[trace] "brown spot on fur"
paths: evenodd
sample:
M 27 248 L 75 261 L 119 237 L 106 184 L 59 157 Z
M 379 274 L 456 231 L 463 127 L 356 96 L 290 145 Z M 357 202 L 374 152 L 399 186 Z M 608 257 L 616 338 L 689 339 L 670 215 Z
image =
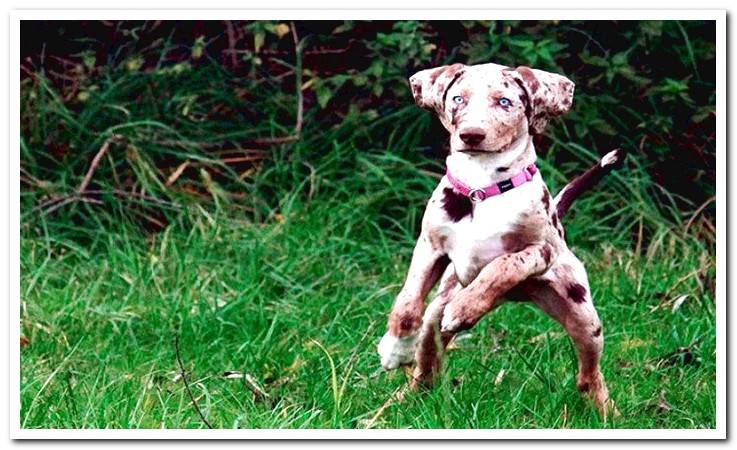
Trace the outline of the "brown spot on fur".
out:
M 503 97 L 505 97 L 504 93 L 500 91 L 494 90 L 495 91 L 490 91 L 487 96 L 488 101 L 494 105 L 496 105 L 498 100 Z
M 516 232 L 511 232 L 502 236 L 501 240 L 505 251 L 506 252 L 512 253 L 521 251 L 529 245 L 530 241 L 526 235 L 522 233 Z
M 400 328 L 405 331 L 413 329 L 413 322 L 414 322 L 411 317 L 406 317 L 406 316 L 401 319 L 400 324 Z
M 586 290 L 581 284 L 577 283 L 573 283 L 568 286 L 566 291 L 568 298 L 572 301 L 576 303 L 580 303 L 585 302 Z
M 502 244 L 506 253 L 515 253 L 520 251 L 539 240 L 540 234 L 542 228 L 538 222 L 525 217 L 523 216 L 523 221 L 516 224 L 510 232 L 505 234 L 501 237 Z
M 473 204 L 469 198 L 455 192 L 452 188 L 449 187 L 444 189 L 443 207 L 447 215 L 453 222 L 457 222 L 468 215 L 472 215 L 473 209 Z
M 430 84 L 434 84 L 437 79 L 444 71 L 448 69 L 448 68 L 442 67 L 438 68 L 430 73 L 428 80 L 429 79 Z
M 400 338 L 410 334 L 420 326 L 421 318 L 414 312 L 412 304 L 400 305 L 401 310 L 397 311 L 393 311 L 389 318 L 388 331 L 393 335 Z
M 587 382 L 583 382 L 579 384 L 577 384 L 577 388 L 579 391 L 580 392 L 584 393 L 589 391 L 590 389 L 590 384 Z
M 602 327 L 600 326 L 596 328 L 596 329 L 592 334 L 593 337 L 598 337 L 600 336 L 602 331 Z
M 438 93 L 442 93 L 442 101 L 436 105 L 437 110 L 442 112 L 442 109 L 445 104 L 448 92 L 451 86 L 462 78 L 464 71 L 464 64 L 457 63 L 450 66 L 445 69 L 445 75 L 444 79 L 448 82 L 445 84 L 440 84 L 438 87 Z
M 540 252 L 541 258 L 546 262 L 544 263 L 549 264 L 551 260 L 552 254 L 552 250 L 550 246 L 548 245 L 544 245 L 540 248 Z
M 513 143 L 519 139 L 521 133 L 519 129 L 516 125 L 516 123 L 512 123 L 508 124 L 500 121 L 494 128 L 494 134 L 491 139 L 495 144 L 496 150 L 503 151 L 509 149 Z
M 525 105 L 527 109 L 528 107 L 529 109 L 530 105 L 528 97 L 526 94 L 520 94 L 520 100 L 524 106 Z
M 519 66 L 516 70 L 520 75 L 522 77 L 523 81 L 528 88 L 531 93 L 534 94 L 539 90 L 540 84 L 536 77 L 530 68 L 523 66 Z
M 546 212 L 549 211 L 550 207 L 550 195 L 547 189 L 543 188 L 543 194 L 542 199 L 541 199 L 544 206 Z
M 435 250 L 440 250 L 444 249 L 447 240 L 447 236 L 443 234 L 435 232 L 433 230 L 428 234 L 428 238 L 430 242 L 431 247 Z
M 458 109 L 459 108 L 455 107 L 451 110 L 451 124 L 454 128 L 455 127 L 457 126 L 458 116 Z
M 501 173 L 505 172 L 509 170 L 509 167 L 498 167 L 496 170 L 496 172 Z

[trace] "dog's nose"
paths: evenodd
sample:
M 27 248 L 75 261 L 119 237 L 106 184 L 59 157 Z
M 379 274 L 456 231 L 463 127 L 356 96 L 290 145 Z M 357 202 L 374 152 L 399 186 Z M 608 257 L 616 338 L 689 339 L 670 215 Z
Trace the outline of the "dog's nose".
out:
M 462 141 L 467 144 L 471 146 L 475 146 L 481 142 L 485 139 L 485 133 L 483 129 L 479 128 L 467 128 L 460 131 L 459 136 Z

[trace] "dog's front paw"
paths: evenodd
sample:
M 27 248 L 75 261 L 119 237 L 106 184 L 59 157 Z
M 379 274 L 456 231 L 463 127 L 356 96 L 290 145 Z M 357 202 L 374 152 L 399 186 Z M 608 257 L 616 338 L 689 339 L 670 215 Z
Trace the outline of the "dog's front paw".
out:
M 414 357 L 417 340 L 417 334 L 413 334 L 405 337 L 399 338 L 388 333 L 386 333 L 382 338 L 378 345 L 378 352 L 380 356 L 382 366 L 387 370 L 395 369 L 402 365 L 410 364 L 414 361 Z
M 445 308 L 441 322 L 441 333 L 450 333 L 452 334 L 471 328 L 473 324 L 472 320 L 464 315 L 454 307 L 453 302 Z
M 441 325 L 441 333 L 454 333 L 460 330 L 461 322 L 459 319 L 453 317 L 452 315 L 446 314 L 443 318 Z

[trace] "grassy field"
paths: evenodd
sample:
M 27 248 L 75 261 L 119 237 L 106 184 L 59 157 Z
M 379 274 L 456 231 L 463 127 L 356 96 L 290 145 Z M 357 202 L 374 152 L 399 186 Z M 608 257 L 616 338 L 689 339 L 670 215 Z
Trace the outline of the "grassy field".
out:
M 294 96 L 267 81 L 259 89 L 248 88 L 215 65 L 106 70 L 83 82 L 85 95 L 65 98 L 40 75 L 23 82 L 21 270 L 21 426 L 27 428 L 206 428 L 191 397 L 207 421 L 215 428 L 592 428 L 711 428 L 715 426 L 715 254 L 713 226 L 696 205 L 685 209 L 652 181 L 641 153 L 632 152 L 623 168 L 577 202 L 564 221 L 568 243 L 586 265 L 605 335 L 603 372 L 622 416 L 604 423 L 575 389 L 575 352 L 560 327 L 528 303 L 506 304 L 456 340 L 444 375 L 432 392 L 408 392 L 401 401 L 394 396 L 409 380 L 403 371 L 383 372 L 375 347 L 385 330 L 386 317 L 405 275 L 424 205 L 442 170 L 442 162 L 421 144 L 429 128 L 429 115 L 412 105 L 370 113 L 350 111 L 333 127 L 320 126 L 320 111 L 307 109 L 299 141 L 230 152 L 239 140 L 290 135 L 294 122 Z M 540 169 L 553 192 L 608 149 L 575 140 L 564 119 L 555 121 L 541 151 Z M 81 184 L 95 154 L 113 134 L 125 137 L 102 156 L 81 201 L 72 194 Z M 192 397 L 180 374 L 175 339 Z M 619 142 L 630 150 L 639 146 L 624 134 Z
M 30 343 L 22 348 L 22 427 L 203 428 L 178 373 L 173 340 L 180 335 L 180 355 L 199 407 L 214 427 L 389 427 L 506 428 L 529 427 L 713 427 L 715 414 L 715 337 L 713 292 L 704 280 L 714 266 L 713 249 L 676 230 L 662 228 L 645 251 L 627 250 L 627 243 L 607 238 L 607 229 L 587 223 L 601 218 L 577 213 L 568 221 L 569 241 L 588 266 L 594 297 L 604 324 L 606 343 L 603 371 L 623 417 L 603 425 L 575 389 L 575 355 L 569 341 L 557 324 L 528 304 L 507 304 L 461 338 L 450 355 L 447 374 L 433 392 L 409 393 L 401 404 L 390 399 L 408 380 L 403 371 L 382 372 L 374 347 L 385 328 L 385 319 L 409 261 L 418 215 L 435 179 L 388 153 L 384 155 L 358 156 L 354 182 L 365 189 L 327 189 L 310 197 L 299 193 L 281 198 L 280 212 L 257 223 L 193 207 L 187 214 L 187 224 L 172 223 L 162 232 L 144 237 L 134 229 L 87 231 L 83 246 L 74 227 L 22 238 L 21 328 Z M 593 210 L 599 193 L 581 201 L 576 208 Z M 317 166 L 316 184 L 332 184 Z M 673 312 L 673 303 L 681 294 L 689 297 Z M 251 380 L 268 395 L 255 394 Z M 606 185 L 616 189 L 617 176 Z M 45 230 L 43 219 L 33 225 Z

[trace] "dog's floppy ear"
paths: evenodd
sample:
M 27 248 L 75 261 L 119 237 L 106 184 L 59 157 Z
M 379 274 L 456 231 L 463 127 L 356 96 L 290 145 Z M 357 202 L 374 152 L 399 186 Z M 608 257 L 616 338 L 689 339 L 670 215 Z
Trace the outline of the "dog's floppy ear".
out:
M 418 106 L 426 109 L 435 110 L 440 114 L 443 110 L 445 94 L 455 80 L 462 75 L 466 68 L 463 64 L 457 63 L 451 65 L 441 66 L 436 68 L 423 70 L 418 72 L 409 78 L 413 96 Z
M 519 65 L 516 69 L 505 71 L 510 74 L 526 93 L 528 98 L 528 104 L 527 115 L 531 134 L 541 134 L 550 119 L 568 112 L 572 106 L 575 83 L 563 76 Z

